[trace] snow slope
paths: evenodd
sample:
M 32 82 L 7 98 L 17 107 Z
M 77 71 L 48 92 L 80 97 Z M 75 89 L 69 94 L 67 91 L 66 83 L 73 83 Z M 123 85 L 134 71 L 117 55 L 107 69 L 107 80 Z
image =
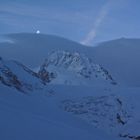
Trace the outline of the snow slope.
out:
M 65 87 L 59 87 L 55 88 L 51 87 L 46 88 L 43 92 L 33 92 L 29 94 L 30 96 L 20 93 L 17 91 L 0 85 L 0 115 L 0 139 L 7 140 L 11 139 L 12 140 L 32 140 L 30 139 L 39 140 L 47 140 L 45 139 L 56 140 L 60 139 L 63 140 L 67 139 L 70 140 L 75 140 L 79 139 L 84 140 L 93 140 L 93 139 L 97 140 L 108 139 L 108 140 L 113 139 L 115 140 L 115 136 L 110 136 L 104 132 L 100 130 L 96 129 L 91 125 L 80 119 L 63 111 L 64 110 L 60 108 L 61 103 L 60 101 L 71 96 L 71 92 L 65 93 L 60 91 Z M 50 94 L 50 90 L 51 90 L 53 89 L 54 94 Z M 66 87 L 65 90 L 67 91 L 70 89 Z
M 117 81 L 123 85 L 134 87 L 139 87 L 140 85 L 140 73 L 139 75 L 140 67 L 140 45 L 140 39 L 128 39 L 122 38 L 120 39 L 114 40 L 101 43 L 102 44 L 97 45 L 97 47 L 94 47 L 94 59 L 96 62 L 96 63 L 100 64 L 107 69 L 110 70 L 110 71 Z
M 65 87 L 65 85 L 61 86 L 53 85 L 55 86 L 47 85 L 48 86 L 43 85 L 44 81 L 42 81 L 38 74 L 32 71 L 20 63 L 16 61 L 6 61 L 0 58 L 0 114 L 1 112 L 0 120 L 0 124 L 1 124 L 0 128 L 1 132 L 0 139 L 8 140 L 9 138 L 14 140 L 19 139 L 36 139 L 34 140 L 41 139 L 67 139 L 81 139 L 85 140 L 88 138 L 89 140 L 94 138 L 100 140 L 104 137 L 108 139 L 116 137 L 113 135 L 109 135 L 104 132 L 104 130 L 98 130 L 94 128 L 91 124 L 86 123 L 86 122 L 71 115 L 69 115 L 63 110 L 62 105 L 63 100 L 65 100 L 74 93 L 76 94 L 82 92 L 83 94 L 84 88 L 88 90 L 88 86 L 80 87 L 81 86 L 73 87 L 69 85 L 69 87 Z M 75 89 L 72 94 L 69 88 Z M 22 134 L 24 131 L 24 135 Z M 89 91 L 86 92 L 89 93 Z M 102 134 L 102 136 L 99 135 Z
M 128 140 L 128 137 L 124 138 L 121 137 L 125 135 L 139 137 L 140 120 L 139 116 L 140 116 L 139 106 L 140 94 L 139 96 L 140 88 L 118 88 L 108 87 L 108 90 L 106 87 L 102 87 L 68 86 L 49 85 L 41 91 L 37 91 L 31 92 L 27 95 L 10 88 L 0 85 L 0 115 L 1 113 L 0 120 L 0 139 L 8 140 L 9 138 L 13 140 L 24 139 L 33 139 L 37 140 L 42 139 L 42 140 L 49 139 L 53 140 L 60 139 L 76 140 L 79 139 L 84 140 L 91 139 L 100 140 L 104 139 L 111 140 L 117 140 L 121 139 Z
M 29 69 L 25 66 L 16 61 L 6 61 L 1 58 L 0 59 L 0 82 L 5 85 L 8 86 L 13 87 L 23 92 L 25 92 L 29 90 L 39 89 L 43 87 L 43 81 L 39 78 L 38 74 Z

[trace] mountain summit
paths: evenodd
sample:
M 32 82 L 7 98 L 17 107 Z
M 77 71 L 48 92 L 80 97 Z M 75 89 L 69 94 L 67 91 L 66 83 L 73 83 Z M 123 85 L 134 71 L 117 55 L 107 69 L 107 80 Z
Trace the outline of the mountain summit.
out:
M 42 77 L 44 76 L 44 72 L 46 71 L 50 73 L 50 78 L 52 74 L 52 83 L 58 84 L 83 85 L 91 86 L 96 85 L 100 85 L 109 83 L 114 84 L 116 84 L 112 77 L 107 70 L 102 67 L 98 64 L 95 64 L 92 59 L 89 58 L 77 52 L 72 53 L 67 51 L 55 51 L 51 53 L 50 53 L 44 63 L 41 67 L 39 71 L 39 73 L 41 76 Z

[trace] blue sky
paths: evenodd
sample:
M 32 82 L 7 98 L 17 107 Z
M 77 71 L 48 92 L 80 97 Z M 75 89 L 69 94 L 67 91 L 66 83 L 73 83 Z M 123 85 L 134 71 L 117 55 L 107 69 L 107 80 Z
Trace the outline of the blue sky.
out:
M 140 7 L 139 9 L 140 1 L 138 0 L 0 0 L 0 33 L 3 34 L 7 33 L 24 32 L 29 32 L 33 33 L 39 30 L 43 33 L 48 34 L 54 34 L 60 36 L 80 42 L 91 45 L 97 42 L 123 37 L 134 38 L 140 38 Z

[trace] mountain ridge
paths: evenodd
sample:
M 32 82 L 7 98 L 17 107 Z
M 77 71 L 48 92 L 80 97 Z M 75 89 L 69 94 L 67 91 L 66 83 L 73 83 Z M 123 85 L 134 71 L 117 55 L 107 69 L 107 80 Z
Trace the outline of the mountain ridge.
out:
M 129 39 L 123 38 L 115 40 L 104 42 L 99 44 L 95 47 L 89 47 L 81 45 L 69 40 L 68 42 L 63 38 L 60 39 L 59 37 L 51 35 L 52 36 L 47 35 L 35 34 L 30 34 L 26 33 L 22 34 L 18 33 L 20 34 L 11 34 L 8 38 L 8 43 L 0 42 L 0 56 L 1 56 L 6 59 L 14 59 L 19 61 L 27 66 L 32 69 L 38 69 L 42 63 L 47 57 L 50 52 L 55 51 L 67 51 L 72 53 L 77 52 L 79 52 L 88 56 L 97 64 L 99 64 L 109 71 L 119 84 L 123 86 L 136 86 L 134 87 L 140 86 L 140 82 L 139 80 L 140 78 L 139 73 L 140 69 L 138 60 L 140 59 L 139 53 L 140 51 L 140 43 L 139 39 Z M 12 36 L 14 36 L 14 40 L 12 40 Z

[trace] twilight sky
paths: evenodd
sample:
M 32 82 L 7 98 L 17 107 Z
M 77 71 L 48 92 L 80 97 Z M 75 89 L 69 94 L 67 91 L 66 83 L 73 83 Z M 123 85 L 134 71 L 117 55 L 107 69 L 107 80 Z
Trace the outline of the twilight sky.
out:
M 122 37 L 135 38 L 140 38 L 140 0 L 0 0 L 0 34 L 22 32 L 29 32 L 33 33 L 37 30 L 40 30 L 41 33 L 49 34 L 53 34 L 86 44 L 91 45 L 98 42 L 108 40 Z

